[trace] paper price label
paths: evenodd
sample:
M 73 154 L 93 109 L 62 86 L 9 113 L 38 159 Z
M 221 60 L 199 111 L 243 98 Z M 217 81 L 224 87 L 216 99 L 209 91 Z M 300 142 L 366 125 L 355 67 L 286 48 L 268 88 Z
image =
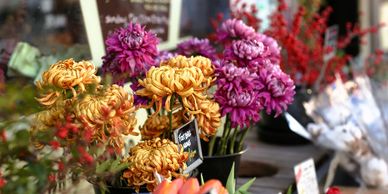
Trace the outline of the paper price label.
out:
M 318 186 L 316 173 L 313 159 L 309 159 L 295 166 L 294 169 L 296 183 L 298 194 L 319 194 L 319 191 Z

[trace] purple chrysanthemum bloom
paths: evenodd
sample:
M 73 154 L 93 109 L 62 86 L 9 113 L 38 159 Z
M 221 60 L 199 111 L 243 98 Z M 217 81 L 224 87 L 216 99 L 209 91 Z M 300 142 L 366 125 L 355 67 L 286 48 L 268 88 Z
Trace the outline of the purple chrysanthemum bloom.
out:
M 159 42 L 155 34 L 145 30 L 141 25 L 137 24 L 130 23 L 127 27 L 118 29 L 108 36 L 107 40 L 105 41 L 107 54 L 103 58 L 103 66 L 102 66 L 104 73 L 112 73 L 114 77 L 121 74 L 125 73 L 128 78 L 133 78 L 145 73 L 155 62 L 154 60 L 158 53 L 157 46 L 158 42 Z
M 257 33 L 256 34 L 254 38 L 256 40 L 263 43 L 264 44 L 266 48 L 265 52 L 263 56 L 269 59 L 270 59 L 273 64 L 279 64 L 280 62 L 280 51 L 281 49 L 276 40 L 269 36 L 263 34 Z
M 216 66 L 215 73 L 217 77 L 217 87 L 220 89 L 226 90 L 230 92 L 230 91 L 234 90 L 237 92 L 241 92 L 244 90 L 252 90 L 256 89 L 256 90 L 260 89 L 264 87 L 259 81 L 259 76 L 255 73 L 251 73 L 247 68 L 243 67 L 238 67 L 234 65 L 231 63 L 227 63 L 223 62 L 223 64 L 219 65 Z
M 139 84 L 140 83 L 136 80 L 131 83 L 130 87 L 132 90 L 134 94 L 133 93 L 134 99 L 134 104 L 135 106 L 142 105 L 147 105 L 150 100 L 149 99 L 149 98 L 136 95 L 135 93 L 136 91 L 142 89 L 143 87 Z
M 221 27 L 217 29 L 217 34 L 216 32 L 217 40 L 217 41 L 225 43 L 226 42 L 234 40 L 249 39 L 250 39 L 254 38 L 256 33 L 254 29 L 251 27 L 246 25 L 242 20 L 232 19 L 228 19 L 222 23 Z
M 155 65 L 153 66 L 159 66 L 162 61 L 165 61 L 178 55 L 175 53 L 174 53 L 167 51 L 162 51 L 160 52 L 159 53 L 155 60 Z
M 216 59 L 216 52 L 215 48 L 211 46 L 209 40 L 205 39 L 191 38 L 191 39 L 184 41 L 181 43 L 177 45 L 177 53 L 188 57 L 200 55 L 208 58 L 212 60 Z
M 270 60 L 274 56 L 279 55 L 280 50 L 270 50 L 274 47 L 269 46 L 258 40 L 253 39 L 251 40 L 243 40 L 233 41 L 233 43 L 225 49 L 224 53 L 224 57 L 226 60 L 235 61 L 237 66 L 244 66 L 248 67 L 252 71 L 256 72 L 262 68 L 270 68 L 274 65 L 277 65 L 276 60 Z
M 295 86 L 293 81 L 290 76 L 285 73 L 279 69 L 276 65 L 272 70 L 264 69 L 260 70 L 260 78 L 264 86 L 259 92 L 259 97 L 261 102 L 266 108 L 267 115 L 274 111 L 275 113 L 275 118 L 279 115 L 285 110 L 287 109 L 288 105 L 293 102 L 293 98 L 295 94 Z
M 242 92 L 236 92 L 235 90 L 229 91 L 223 88 L 218 88 L 214 96 L 216 101 L 220 104 L 222 116 L 229 114 L 232 128 L 236 128 L 238 125 L 242 128 L 250 126 L 250 121 L 257 122 L 260 118 L 259 112 L 263 109 L 258 98 L 258 94 L 253 90 L 246 90 Z

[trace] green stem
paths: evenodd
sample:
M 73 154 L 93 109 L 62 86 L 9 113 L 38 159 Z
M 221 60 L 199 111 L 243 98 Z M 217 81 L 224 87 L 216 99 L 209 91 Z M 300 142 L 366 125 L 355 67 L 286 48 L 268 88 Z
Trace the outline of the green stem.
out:
M 243 133 L 240 138 L 239 142 L 239 146 L 238 151 L 239 152 L 242 150 L 244 141 L 248 132 L 250 128 L 248 127 L 246 127 L 243 131 Z
M 239 129 L 238 127 L 236 128 L 234 128 L 234 130 L 230 144 L 230 149 L 229 147 L 230 151 L 229 149 L 230 154 L 233 154 L 234 152 L 235 143 L 237 135 L 237 133 Z
M 152 113 L 151 110 L 152 109 L 147 108 L 146 110 L 149 117 Z
M 217 137 L 216 133 L 211 139 L 209 143 L 208 154 L 208 156 L 212 156 L 213 154 L 215 142 L 217 138 Z
M 223 129 L 223 133 L 221 138 L 219 142 L 218 143 L 217 151 L 217 155 L 221 155 L 222 146 L 224 141 L 225 141 L 225 137 L 227 132 L 229 116 L 228 113 L 225 118 L 225 121 Z
M 226 154 L 227 146 L 230 134 L 231 128 L 231 123 L 230 119 L 226 118 L 228 119 L 226 120 L 227 124 L 226 126 L 227 128 L 223 130 L 226 130 L 225 137 L 223 137 L 223 141 L 221 147 L 221 151 L 220 155 L 224 155 Z

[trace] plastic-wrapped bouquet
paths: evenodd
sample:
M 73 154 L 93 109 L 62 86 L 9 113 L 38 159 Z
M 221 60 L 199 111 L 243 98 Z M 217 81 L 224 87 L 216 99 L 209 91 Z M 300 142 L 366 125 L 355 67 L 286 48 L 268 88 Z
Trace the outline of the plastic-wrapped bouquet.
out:
M 335 166 L 339 164 L 349 171 L 353 173 L 358 181 L 363 185 L 387 188 L 388 184 L 388 169 L 386 145 L 387 145 L 386 134 L 387 128 L 385 123 L 384 110 L 384 101 L 375 96 L 371 81 L 365 76 L 357 76 L 354 80 L 343 83 L 339 79 L 334 83 L 328 86 L 323 93 L 314 98 L 309 102 L 305 104 L 308 115 L 312 117 L 315 123 L 308 124 L 307 128 L 307 132 L 304 136 L 311 139 L 315 143 L 337 151 L 336 157 L 332 161 L 332 167 L 328 178 L 327 187 L 330 183 L 334 172 Z M 292 129 L 299 132 L 297 125 L 293 125 Z

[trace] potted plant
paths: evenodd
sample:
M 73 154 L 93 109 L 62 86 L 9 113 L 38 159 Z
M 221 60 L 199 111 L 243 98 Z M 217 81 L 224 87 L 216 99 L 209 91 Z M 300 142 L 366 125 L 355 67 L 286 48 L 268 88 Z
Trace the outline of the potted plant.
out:
M 332 11 L 330 7 L 320 10 L 322 5 L 320 1 L 316 1 L 313 3 L 305 1 L 301 3 L 292 18 L 288 18 L 287 15 L 291 15 L 286 3 L 282 0 L 277 1 L 277 7 L 269 17 L 270 25 L 265 29 L 261 29 L 261 20 L 257 14 L 258 10 L 254 4 L 250 5 L 244 2 L 237 0 L 230 4 L 231 18 L 240 19 L 244 21 L 256 31 L 264 31 L 262 33 L 275 39 L 281 48 L 278 63 L 283 71 L 290 75 L 296 86 L 296 91 L 295 100 L 288 108 L 289 113 L 295 117 L 298 121 L 304 125 L 312 121 L 306 114 L 302 104 L 310 99 L 312 95 L 319 93 L 322 88 L 335 80 L 336 74 L 344 78 L 349 75 L 350 70 L 347 66 L 351 59 L 350 55 L 344 52 L 346 48 L 355 37 L 361 37 L 369 33 L 376 32 L 381 25 L 373 26 L 362 30 L 359 25 L 349 24 L 346 29 L 346 33 L 344 37 L 338 37 L 335 43 L 335 47 L 329 44 L 325 44 L 325 33 L 333 27 L 328 26 L 328 20 Z M 274 118 L 274 114 L 268 114 L 262 112 L 263 119 L 258 123 L 258 132 L 260 139 L 268 142 L 280 144 L 294 144 L 305 143 L 308 141 L 294 133 L 288 128 L 288 124 L 283 114 L 281 114 Z M 214 25 L 218 25 L 224 19 L 221 13 L 217 19 L 213 20 Z M 377 59 L 381 58 L 382 52 L 378 51 L 373 54 L 373 58 Z
M 212 58 L 215 69 L 216 86 L 214 88 L 214 98 L 220 106 L 221 115 L 225 117 L 225 122 L 223 126 L 223 134 L 219 137 L 213 136 L 209 142 L 204 145 L 206 152 L 204 163 L 199 167 L 199 171 L 203 173 L 205 180 L 213 178 L 218 178 L 225 184 L 227 175 L 224 171 L 225 168 L 230 168 L 234 161 L 238 167 L 240 157 L 244 150 L 243 142 L 249 130 L 255 122 L 260 120 L 260 111 L 264 111 L 269 114 L 274 112 L 276 117 L 281 114 L 293 100 L 294 93 L 294 84 L 291 78 L 285 73 L 281 69 L 279 65 L 280 57 L 280 48 L 277 43 L 273 38 L 257 32 L 252 28 L 243 23 L 243 21 L 235 19 L 228 19 L 219 25 L 212 37 L 212 42 L 206 39 L 200 39 L 194 38 L 181 43 L 178 46 L 177 52 L 186 55 L 203 55 Z M 211 43 L 217 44 L 217 48 L 212 47 Z
M 179 56 L 166 52 L 158 52 L 156 48 L 158 42 L 155 35 L 147 31 L 141 26 L 137 24 L 130 24 L 126 27 L 118 29 L 111 34 L 106 41 L 107 53 L 104 58 L 103 70 L 104 74 L 111 74 L 114 82 L 121 84 L 132 81 L 131 86 L 135 94 L 134 101 L 136 107 L 146 109 L 147 114 L 145 123 L 140 126 L 141 142 L 131 149 L 127 161 L 133 164 L 123 172 L 123 177 L 129 185 L 139 190 L 141 185 L 146 185 L 148 190 L 152 191 L 155 186 L 156 180 L 152 170 L 166 178 L 176 178 L 182 175 L 182 171 L 186 168 L 185 163 L 190 153 L 184 152 L 173 143 L 173 134 L 176 129 L 195 118 L 198 124 L 200 138 L 206 139 L 215 134 L 220 124 L 220 118 L 219 107 L 212 97 L 206 95 L 208 90 L 214 83 L 214 67 L 209 59 L 204 57 L 189 57 Z M 169 161 L 176 161 L 177 163 L 166 166 Z M 144 157 L 151 157 L 148 162 L 144 162 Z
M 218 31 L 218 41 L 225 51 L 218 54 L 208 40 L 194 38 L 178 45 L 176 53 L 181 55 L 154 52 L 157 43 L 150 34 L 141 27 L 130 24 L 127 28 L 119 29 L 113 33 L 107 40 L 107 53 L 105 57 L 103 66 L 104 72 L 112 72 L 114 78 L 127 77 L 125 81 L 132 81 L 131 87 L 135 92 L 135 104 L 147 110 L 148 118 L 140 130 L 143 140 L 158 138 L 172 139 L 173 131 L 192 118 L 196 118 L 202 139 L 207 143 L 211 137 L 210 143 L 207 149 L 210 157 L 218 156 L 233 155 L 222 169 L 229 169 L 232 163 L 241 155 L 243 140 L 250 125 L 250 120 L 258 121 L 259 116 L 258 112 L 265 108 L 269 113 L 273 110 L 280 112 L 292 101 L 293 89 L 293 82 L 274 64 L 278 59 L 279 49 L 274 41 L 267 36 L 257 33 L 241 21 L 235 20 L 225 21 Z M 227 119 L 223 136 L 221 141 L 217 142 L 216 132 L 221 123 L 221 112 Z M 277 84 L 267 87 L 268 82 L 279 82 L 286 95 L 279 94 L 275 99 L 270 90 L 276 90 Z M 222 182 L 226 182 L 227 174 L 222 170 L 223 173 L 218 173 Z M 233 51 L 237 44 L 243 47 L 240 51 Z M 232 53 L 241 52 L 241 57 Z M 239 87 L 239 81 L 242 81 L 243 86 Z M 208 175 L 204 174 L 205 179 L 209 179 Z M 252 56 L 245 56 L 244 54 L 252 54 Z M 237 105 L 231 102 L 237 100 Z M 254 53 L 249 53 L 252 48 Z M 244 76 L 241 80 L 238 76 Z M 205 157 L 205 165 L 208 157 Z

